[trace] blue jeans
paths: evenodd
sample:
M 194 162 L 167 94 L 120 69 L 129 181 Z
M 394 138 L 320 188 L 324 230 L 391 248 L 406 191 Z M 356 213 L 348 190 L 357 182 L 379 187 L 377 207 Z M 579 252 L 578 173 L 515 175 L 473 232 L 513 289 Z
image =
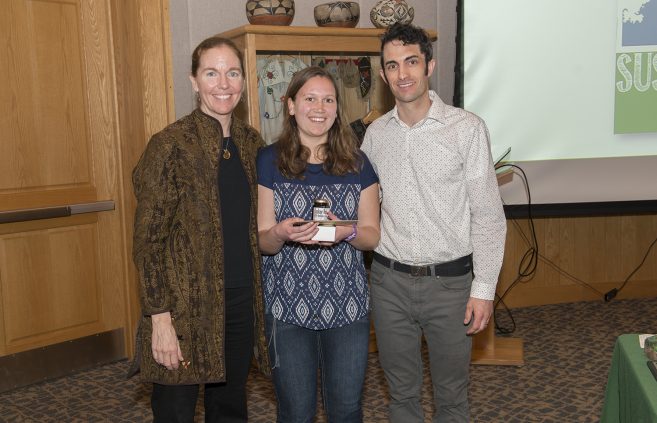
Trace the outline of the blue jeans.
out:
M 366 316 L 355 322 L 344 327 L 321 330 L 313 330 L 282 322 L 267 313 L 266 318 L 267 336 L 270 340 L 269 351 L 271 363 L 274 363 L 273 378 L 278 404 L 277 421 L 281 423 L 309 423 L 313 421 L 316 413 L 318 368 L 321 373 L 321 388 L 323 403 L 329 423 L 339 423 L 362 422 L 362 390 L 368 359 L 369 317 Z

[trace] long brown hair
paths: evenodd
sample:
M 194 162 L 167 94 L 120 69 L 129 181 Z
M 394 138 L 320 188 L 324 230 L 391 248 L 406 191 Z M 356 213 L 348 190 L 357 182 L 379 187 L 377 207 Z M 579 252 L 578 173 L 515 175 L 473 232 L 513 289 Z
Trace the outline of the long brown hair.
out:
M 333 175 L 344 175 L 351 172 L 358 172 L 362 164 L 362 159 L 358 150 L 357 141 L 352 129 L 347 123 L 342 111 L 341 102 L 337 85 L 332 76 L 323 68 L 316 66 L 311 66 L 295 73 L 289 85 L 283 102 L 284 106 L 283 112 L 286 117 L 283 123 L 282 131 L 276 146 L 278 153 L 278 168 L 285 177 L 302 179 L 311 153 L 310 149 L 301 144 L 295 116 L 289 114 L 288 99 L 294 101 L 298 92 L 310 78 L 321 77 L 330 80 L 336 92 L 337 112 L 336 119 L 329 131 L 327 142 L 319 147 L 319 157 L 323 157 L 323 168 L 326 173 Z

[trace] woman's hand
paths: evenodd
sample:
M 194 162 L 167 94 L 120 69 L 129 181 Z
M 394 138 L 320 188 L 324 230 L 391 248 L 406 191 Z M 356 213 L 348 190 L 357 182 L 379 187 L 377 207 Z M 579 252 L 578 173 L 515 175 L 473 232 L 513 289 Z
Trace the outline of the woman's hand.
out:
M 336 225 L 335 228 L 336 229 L 335 234 L 335 238 L 333 242 L 327 241 L 323 241 L 319 242 L 320 245 L 325 246 L 331 246 L 337 244 L 341 242 L 352 234 L 353 230 L 351 225 L 346 226 L 342 225 Z M 334 221 L 341 221 L 338 217 L 329 210 L 327 213 L 329 220 Z
M 169 370 L 173 370 L 178 369 L 179 365 L 184 360 L 182 354 L 174 327 L 172 323 L 171 316 L 169 312 L 151 315 L 152 323 L 152 353 L 154 358 L 157 363 L 164 366 Z
M 376 247 L 380 239 L 379 218 L 380 214 L 379 193 L 379 183 L 375 183 L 361 191 L 358 209 L 357 235 L 348 243 L 355 248 L 363 251 L 372 250 Z M 336 240 L 343 240 L 351 235 L 353 231 L 352 226 L 340 226 L 336 232 Z
M 283 245 L 289 241 L 305 244 L 316 244 L 316 241 L 312 241 L 312 237 L 318 232 L 317 223 L 306 223 L 298 226 L 294 226 L 294 222 L 303 222 L 303 219 L 296 217 L 277 222 L 274 210 L 274 196 L 272 190 L 261 185 L 258 185 L 258 234 L 259 246 L 262 253 L 268 255 L 273 255 L 279 252 Z
M 298 224 L 304 220 L 296 217 L 286 219 L 276 224 L 272 229 L 276 237 L 283 242 L 287 242 L 290 241 L 308 245 L 313 244 L 317 244 L 317 241 L 313 241 L 312 239 L 318 231 L 318 224 L 313 222 L 309 222 L 301 224 Z

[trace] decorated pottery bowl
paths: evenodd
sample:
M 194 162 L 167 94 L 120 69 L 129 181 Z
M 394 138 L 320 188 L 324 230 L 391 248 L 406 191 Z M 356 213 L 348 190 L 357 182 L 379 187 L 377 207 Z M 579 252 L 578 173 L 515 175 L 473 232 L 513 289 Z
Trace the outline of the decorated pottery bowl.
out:
M 289 25 L 293 20 L 295 12 L 295 7 L 294 0 L 248 0 L 246 3 L 246 15 L 249 23 L 256 25 Z
M 359 20 L 360 14 L 359 3 L 351 1 L 349 2 L 334 2 L 317 5 L 314 9 L 314 19 L 318 26 L 323 27 L 346 27 L 351 28 L 356 26 Z
M 374 26 L 378 28 L 386 28 L 397 22 L 408 24 L 412 22 L 414 17 L 414 11 L 413 7 L 410 7 L 405 0 L 379 0 L 370 11 L 370 19 Z

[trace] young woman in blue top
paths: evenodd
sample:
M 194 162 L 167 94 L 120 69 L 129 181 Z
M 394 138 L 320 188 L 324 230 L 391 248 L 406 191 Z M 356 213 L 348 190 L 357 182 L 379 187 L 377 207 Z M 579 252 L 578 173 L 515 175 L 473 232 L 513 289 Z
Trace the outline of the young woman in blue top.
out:
M 328 72 L 318 67 L 310 67 L 296 73 L 289 85 L 284 103 L 286 118 L 281 136 L 276 143 L 260 150 L 257 161 L 258 179 L 258 221 L 259 245 L 263 256 L 263 272 L 266 309 L 265 315 L 270 357 L 274 362 L 273 377 L 278 403 L 278 422 L 312 422 L 316 414 L 317 369 L 320 369 L 322 398 L 329 422 L 362 422 L 361 393 L 367 362 L 369 327 L 369 295 L 362 251 L 372 249 L 379 243 L 379 222 L 378 179 L 368 159 L 357 147 L 357 141 L 340 110 L 337 86 Z M 318 231 L 318 223 L 293 224 L 311 219 L 313 202 L 318 198 L 329 199 L 330 205 L 329 220 L 358 220 L 356 225 L 336 226 L 335 240 L 318 242 L 312 239 Z

